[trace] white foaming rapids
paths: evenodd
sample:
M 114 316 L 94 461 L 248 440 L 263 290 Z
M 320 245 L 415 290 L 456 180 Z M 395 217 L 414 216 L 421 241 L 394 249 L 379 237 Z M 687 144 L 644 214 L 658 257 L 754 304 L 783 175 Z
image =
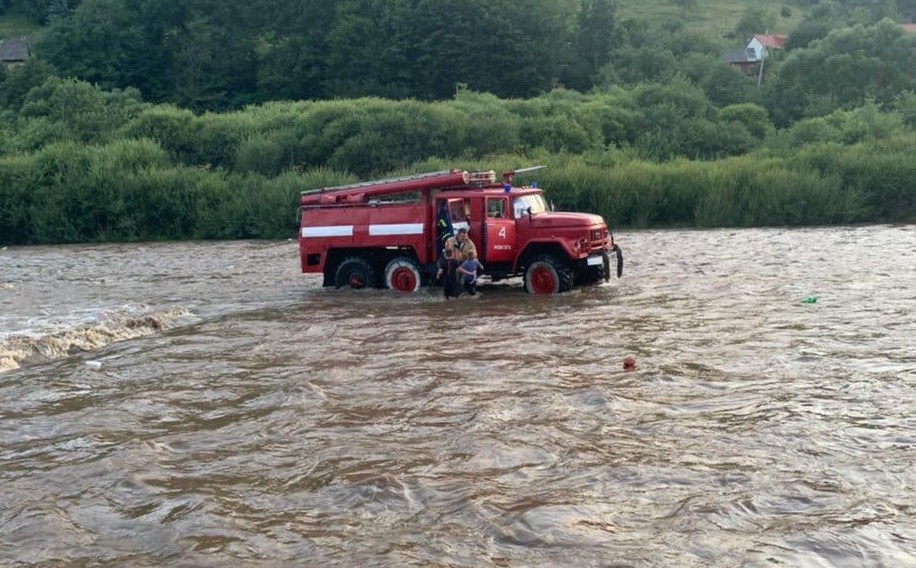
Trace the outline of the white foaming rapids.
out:
M 19 333 L 6 334 L 0 337 L 0 373 L 18 368 L 24 364 L 38 363 L 62 358 L 83 352 L 93 351 L 115 342 L 154 334 L 175 326 L 180 319 L 192 315 L 190 311 L 184 308 L 176 308 L 160 312 L 122 314 L 109 314 L 100 321 L 91 323 L 84 323 L 62 328 L 58 327 Z

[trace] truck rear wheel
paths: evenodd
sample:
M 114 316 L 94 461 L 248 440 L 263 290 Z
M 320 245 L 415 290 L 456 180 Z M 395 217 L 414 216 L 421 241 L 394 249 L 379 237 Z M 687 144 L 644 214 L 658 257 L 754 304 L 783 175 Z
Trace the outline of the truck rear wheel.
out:
M 387 264 L 384 275 L 386 287 L 403 292 L 415 292 L 420 288 L 421 282 L 421 274 L 418 266 L 413 260 L 407 257 L 397 257 Z
M 360 257 L 350 257 L 343 260 L 336 271 L 335 281 L 337 288 L 348 287 L 355 289 L 363 289 L 371 286 L 374 281 L 374 272 L 370 264 L 364 259 Z
M 550 295 L 569 290 L 571 286 L 572 277 L 568 269 L 566 268 L 552 256 L 546 255 L 538 258 L 530 264 L 525 273 L 524 281 L 526 290 L 530 293 L 540 295 Z

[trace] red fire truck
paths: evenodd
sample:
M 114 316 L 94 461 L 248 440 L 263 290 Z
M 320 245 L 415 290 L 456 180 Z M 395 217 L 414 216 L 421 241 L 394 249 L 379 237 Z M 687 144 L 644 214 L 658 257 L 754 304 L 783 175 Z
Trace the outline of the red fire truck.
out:
M 324 286 L 360 288 L 383 287 L 410 293 L 435 280 L 436 262 L 441 253 L 443 226 L 453 231 L 466 227 L 486 271 L 482 273 L 493 281 L 522 276 L 526 290 L 535 294 L 552 294 L 610 279 L 612 252 L 615 257 L 617 277 L 622 274 L 623 258 L 603 218 L 598 215 L 550 211 L 537 184 L 527 187 L 512 186 L 516 176 L 539 168 L 506 171 L 499 182 L 494 171 L 473 172 L 450 170 L 305 191 L 301 194 L 299 208 L 299 247 L 302 273 L 322 273 Z

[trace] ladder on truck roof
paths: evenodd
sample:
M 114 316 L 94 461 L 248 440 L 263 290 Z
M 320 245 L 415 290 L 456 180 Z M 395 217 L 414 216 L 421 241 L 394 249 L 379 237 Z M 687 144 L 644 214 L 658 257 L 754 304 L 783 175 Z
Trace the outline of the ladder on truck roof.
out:
M 308 195 L 340 191 L 355 190 L 363 188 L 376 188 L 408 182 L 416 182 L 426 180 L 432 181 L 441 177 L 443 182 L 448 182 L 452 184 L 458 183 L 462 185 L 494 183 L 496 178 L 494 171 L 471 172 L 453 169 L 383 179 L 302 191 L 300 195 Z M 461 175 L 460 179 L 455 177 Z
M 400 183 L 410 181 L 416 181 L 450 175 L 458 172 L 458 170 L 443 170 L 441 171 L 410 175 L 356 183 L 303 191 L 302 190 L 301 195 L 308 195 L 312 194 L 356 189 L 370 187 Z

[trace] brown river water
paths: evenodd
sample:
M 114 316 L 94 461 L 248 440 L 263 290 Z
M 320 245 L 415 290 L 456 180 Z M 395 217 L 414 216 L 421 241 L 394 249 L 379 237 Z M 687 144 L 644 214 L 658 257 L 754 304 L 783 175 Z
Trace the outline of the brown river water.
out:
M 433 288 L 411 296 L 394 292 L 320 289 L 320 279 L 299 274 L 296 244 L 291 241 L 8 247 L 0 255 L 0 566 L 615 566 L 916 566 L 916 226 L 867 226 L 808 229 L 620 232 L 617 236 L 627 261 L 623 279 L 554 297 L 528 297 L 517 283 L 482 286 L 482 295 L 446 303 Z M 621 368 L 626 356 L 636 358 L 635 371 Z

